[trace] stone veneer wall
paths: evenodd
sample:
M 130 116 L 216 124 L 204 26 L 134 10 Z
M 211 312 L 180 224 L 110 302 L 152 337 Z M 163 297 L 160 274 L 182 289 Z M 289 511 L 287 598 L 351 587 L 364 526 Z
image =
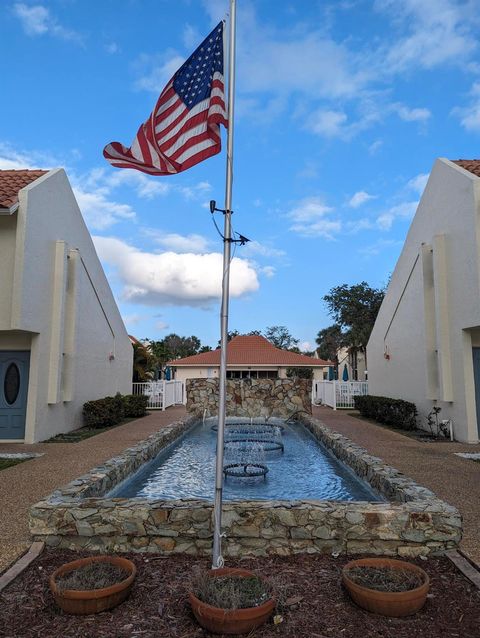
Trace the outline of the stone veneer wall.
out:
M 226 412 L 228 416 L 251 417 L 278 417 L 286 419 L 299 412 L 312 413 L 311 399 L 312 387 L 311 379 L 249 379 L 227 380 L 226 387 Z M 186 380 L 187 412 L 201 416 L 206 412 L 206 416 L 218 416 L 219 379 L 198 379 Z
M 457 546 L 461 538 L 461 517 L 457 510 L 439 499 L 429 490 L 420 486 L 339 434 L 331 431 L 313 418 L 305 416 L 304 423 L 314 435 L 391 501 L 383 503 L 320 501 L 258 501 L 228 502 L 224 504 L 222 522 L 226 537 L 223 543 L 223 554 L 228 557 L 255 555 L 334 552 L 363 553 L 411 557 L 440 552 Z M 134 551 L 170 553 L 210 554 L 212 542 L 212 505 L 200 500 L 160 500 L 113 498 L 102 496 L 142 464 L 155 456 L 160 449 L 185 432 L 194 421 L 173 424 L 57 491 L 30 509 L 30 530 L 35 540 L 43 540 L 50 546 L 111 552 Z

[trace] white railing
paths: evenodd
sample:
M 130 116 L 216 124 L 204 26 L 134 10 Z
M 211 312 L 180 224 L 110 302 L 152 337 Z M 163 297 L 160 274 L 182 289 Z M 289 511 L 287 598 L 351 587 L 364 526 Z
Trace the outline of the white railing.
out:
M 335 381 L 314 381 L 312 389 L 312 402 L 326 405 L 334 409 L 341 408 L 354 408 L 354 397 L 360 395 L 368 395 L 368 382 L 358 381 L 346 381 L 348 382 L 333 380 Z
M 157 381 L 132 383 L 132 394 L 137 395 L 146 395 L 150 398 L 147 407 L 149 409 L 158 409 L 165 410 L 167 407 L 184 403 L 184 385 L 182 381 Z

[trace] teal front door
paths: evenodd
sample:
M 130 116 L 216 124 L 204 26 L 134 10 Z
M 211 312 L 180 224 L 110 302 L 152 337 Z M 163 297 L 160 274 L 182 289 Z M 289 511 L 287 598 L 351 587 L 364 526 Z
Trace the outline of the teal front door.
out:
M 30 353 L 22 351 L 0 351 L 0 439 L 24 439 L 27 399 Z

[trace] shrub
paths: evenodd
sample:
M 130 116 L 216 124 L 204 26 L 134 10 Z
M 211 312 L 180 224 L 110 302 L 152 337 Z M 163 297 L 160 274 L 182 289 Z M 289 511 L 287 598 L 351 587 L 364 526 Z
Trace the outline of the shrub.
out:
M 83 411 L 84 425 L 91 428 L 99 428 L 108 427 L 121 422 L 124 417 L 140 417 L 145 415 L 149 397 L 145 395 L 128 395 L 122 396 L 119 392 L 113 397 L 107 397 L 85 403 L 83 407 Z
M 115 397 L 107 397 L 85 403 L 83 407 L 83 416 L 85 426 L 95 428 L 107 427 L 118 423 L 124 418 L 124 405 L 122 396 L 118 392 Z
M 368 396 L 354 396 L 355 407 L 360 413 L 363 416 L 388 425 L 407 430 L 415 430 L 417 426 L 416 418 L 417 414 L 416 404 L 398 399 L 394 399 L 387 397 L 383 397 L 367 395 Z
M 147 405 L 150 398 L 146 395 L 123 395 L 124 411 L 125 417 L 140 417 L 145 416 Z

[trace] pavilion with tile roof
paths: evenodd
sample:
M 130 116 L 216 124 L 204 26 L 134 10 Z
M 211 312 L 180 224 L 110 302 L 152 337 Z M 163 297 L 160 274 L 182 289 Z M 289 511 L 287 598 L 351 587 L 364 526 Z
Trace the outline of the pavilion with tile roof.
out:
M 327 379 L 329 367 L 334 365 L 332 362 L 301 354 L 277 348 L 263 336 L 257 335 L 240 335 L 233 338 L 227 345 L 227 378 L 286 378 L 288 368 L 313 368 L 313 379 Z M 220 348 L 214 350 L 171 361 L 167 364 L 175 369 L 175 378 L 184 381 L 190 378 L 218 378 L 220 366 Z

